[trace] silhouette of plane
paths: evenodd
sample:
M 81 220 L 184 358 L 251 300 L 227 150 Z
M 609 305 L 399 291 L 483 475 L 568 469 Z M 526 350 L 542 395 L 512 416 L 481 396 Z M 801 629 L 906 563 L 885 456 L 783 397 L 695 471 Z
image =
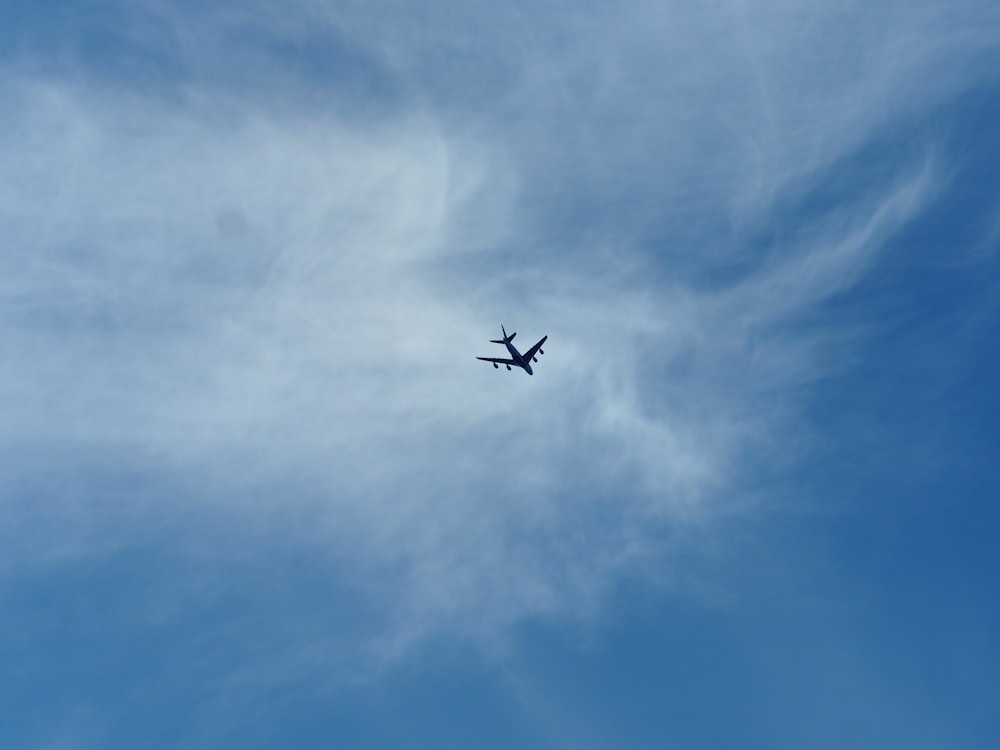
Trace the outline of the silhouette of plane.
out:
M 508 336 L 503 326 L 501 326 L 503 336 L 502 340 L 491 340 L 491 343 L 504 344 L 511 355 L 510 359 L 501 358 L 477 357 L 477 359 L 490 362 L 498 369 L 500 364 L 505 365 L 508 371 L 513 366 L 521 367 L 529 375 L 533 374 L 531 362 L 537 362 L 536 353 L 540 355 L 545 353 L 541 348 L 547 339 L 546 335 L 522 355 L 511 343 L 516 335 L 516 331 Z

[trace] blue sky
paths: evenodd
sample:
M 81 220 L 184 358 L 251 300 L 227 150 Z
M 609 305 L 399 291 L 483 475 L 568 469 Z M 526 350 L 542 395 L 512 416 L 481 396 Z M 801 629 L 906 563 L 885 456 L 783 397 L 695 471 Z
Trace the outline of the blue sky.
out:
M 0 595 L 0 746 L 33 747 L 995 748 L 1000 740 L 999 466 L 1000 191 L 1000 11 L 990 3 L 575 3 L 226 2 L 28 3 L 11 0 L 0 9 Z M 534 378 L 478 365 L 502 323 L 525 341 L 551 336 Z

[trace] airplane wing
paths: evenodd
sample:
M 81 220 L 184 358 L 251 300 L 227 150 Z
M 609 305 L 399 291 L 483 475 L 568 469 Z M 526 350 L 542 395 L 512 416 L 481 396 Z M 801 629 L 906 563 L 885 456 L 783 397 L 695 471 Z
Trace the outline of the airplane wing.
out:
M 494 363 L 501 364 L 516 366 L 519 366 L 514 360 L 510 359 L 498 358 L 480 357 L 476 357 L 477 359 Z
M 535 354 L 539 351 L 547 339 L 547 335 L 546 335 L 522 355 L 526 362 L 530 362 L 533 358 Z

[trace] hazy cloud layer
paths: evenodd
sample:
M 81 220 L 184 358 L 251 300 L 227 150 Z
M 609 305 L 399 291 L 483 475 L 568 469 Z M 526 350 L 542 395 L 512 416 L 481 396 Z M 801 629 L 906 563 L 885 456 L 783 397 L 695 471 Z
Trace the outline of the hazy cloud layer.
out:
M 314 540 L 339 570 L 367 582 L 382 611 L 376 641 L 403 646 L 428 632 L 498 635 L 523 617 L 590 613 L 623 570 L 683 578 L 668 562 L 678 528 L 693 536 L 750 499 L 740 486 L 753 461 L 795 458 L 797 389 L 837 365 L 824 351 L 830 332 L 801 323 L 815 306 L 861 279 L 884 243 L 932 200 L 941 178 L 933 143 L 916 143 L 893 169 L 866 171 L 867 184 L 850 199 L 782 223 L 782 203 L 805 201 L 843 159 L 970 81 L 967 73 L 996 49 L 996 10 L 929 3 L 850 8 L 633 3 L 607 12 L 574 4 L 445 7 L 304 3 L 281 12 L 217 10 L 197 19 L 165 8 L 137 12 L 131 45 L 152 51 L 142 76 L 107 75 L 82 46 L 79 59 L 48 71 L 13 58 L 0 73 L 0 225 L 7 249 L 0 258 L 1 440 L 17 457 L 0 466 L 7 487 L 22 488 L 37 472 L 59 477 L 67 456 L 82 450 L 182 478 L 188 494 L 176 508 L 211 504 L 236 518 L 293 516 L 307 508 Z M 478 365 L 501 321 L 526 344 L 546 333 L 552 337 L 534 379 Z M 49 479 L 61 502 L 41 504 L 72 554 L 91 555 L 87 491 Z M 41 541 L 9 546 L 7 566 L 49 554 Z M 129 499 L 130 513 L 153 512 L 141 485 Z M 8 509 L 21 529 L 33 528 L 29 511 Z

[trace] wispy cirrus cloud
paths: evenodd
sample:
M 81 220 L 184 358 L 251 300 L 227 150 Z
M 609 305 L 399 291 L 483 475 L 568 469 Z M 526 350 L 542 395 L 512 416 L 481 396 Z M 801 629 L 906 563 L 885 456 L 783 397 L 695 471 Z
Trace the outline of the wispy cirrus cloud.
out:
M 871 178 L 871 186 L 836 208 L 783 218 L 773 210 L 778 201 L 807 195 L 840 162 L 902 116 L 962 86 L 962 72 L 996 40 L 972 22 L 945 26 L 932 6 L 880 8 L 873 17 L 815 7 L 656 8 L 640 2 L 621 10 L 491 7 L 480 13 L 398 5 L 390 15 L 347 2 L 334 11 L 309 3 L 283 10 L 213 11 L 188 31 L 184 15 L 161 7 L 163 53 L 183 70 L 168 91 L 7 68 L 0 93 L 5 109 L 0 225 L 9 247 L 2 262 L 4 445 L 31 444 L 43 456 L 86 448 L 119 465 L 139 462 L 182 477 L 192 497 L 240 518 L 303 512 L 334 566 L 368 583 L 380 606 L 372 642 L 396 655 L 424 636 L 446 631 L 489 643 L 524 618 L 592 613 L 622 572 L 641 570 L 660 578 L 677 528 L 694 530 L 744 501 L 737 481 L 762 449 L 794 454 L 781 436 L 796 433 L 796 388 L 824 370 L 822 334 L 797 324 L 803 315 L 862 276 L 881 246 L 932 198 L 938 174 L 931 147 Z M 472 361 L 500 322 L 520 331 L 519 340 L 550 334 L 550 349 L 534 379 L 499 374 Z M 74 480 L 59 510 L 86 526 L 88 487 Z M 231 59 L 255 61 L 267 75 L 224 86 Z M 18 488 L 28 480 L 12 461 L 1 468 Z M 334 87 L 316 72 L 334 65 Z M 932 69 L 929 89 L 911 84 Z M 131 502 L 145 508 L 141 485 Z M 328 39 L 338 55 L 319 54 Z

